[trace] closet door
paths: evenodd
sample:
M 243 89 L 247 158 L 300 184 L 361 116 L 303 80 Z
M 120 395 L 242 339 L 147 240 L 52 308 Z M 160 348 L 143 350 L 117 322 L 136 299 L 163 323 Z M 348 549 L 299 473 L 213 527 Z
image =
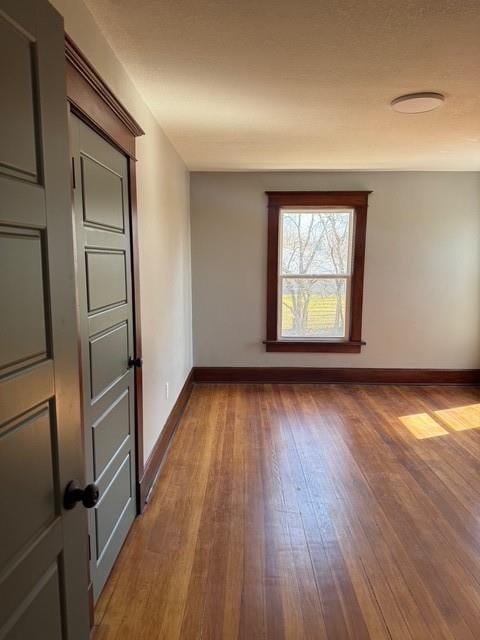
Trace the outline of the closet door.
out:
M 83 380 L 83 406 L 86 442 L 85 446 L 88 481 L 96 484 L 100 491 L 100 500 L 89 516 L 90 552 L 91 559 L 90 570 L 95 601 L 99 596 L 136 514 L 135 479 L 135 417 L 134 351 L 128 163 L 127 158 L 91 128 L 72 114 L 70 118 L 70 125 L 75 177 L 74 202 L 77 248 L 77 279 L 79 294 Z

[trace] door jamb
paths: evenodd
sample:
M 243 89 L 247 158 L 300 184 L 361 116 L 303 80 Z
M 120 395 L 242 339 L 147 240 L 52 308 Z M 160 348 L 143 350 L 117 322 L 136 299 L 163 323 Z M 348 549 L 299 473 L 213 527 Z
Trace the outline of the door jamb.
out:
M 131 232 L 131 245 L 134 339 L 135 358 L 142 358 L 140 295 L 138 222 L 136 176 L 136 158 L 135 154 L 136 138 L 144 134 L 143 130 L 112 92 L 92 65 L 69 36 L 65 34 L 67 98 L 69 110 L 82 120 L 110 143 L 127 156 L 128 165 L 130 202 L 129 213 Z M 142 369 L 135 366 L 135 426 L 136 448 L 136 485 L 137 513 L 142 513 L 143 507 L 140 497 L 140 483 L 144 474 L 143 439 L 143 386 Z

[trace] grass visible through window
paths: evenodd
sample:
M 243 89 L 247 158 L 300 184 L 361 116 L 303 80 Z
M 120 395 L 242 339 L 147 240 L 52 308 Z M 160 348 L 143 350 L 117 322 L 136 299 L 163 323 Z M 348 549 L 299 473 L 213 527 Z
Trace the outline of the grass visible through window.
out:
M 344 282 L 340 281 L 337 291 L 332 292 L 336 287 L 336 281 L 318 281 L 307 280 L 308 286 L 302 295 L 299 291 L 299 280 L 292 281 L 284 279 L 282 301 L 283 308 L 282 319 L 282 335 L 286 337 L 301 335 L 311 337 L 326 337 L 331 336 L 340 337 L 344 335 L 345 312 L 346 300 Z M 299 304 L 301 309 L 296 309 Z

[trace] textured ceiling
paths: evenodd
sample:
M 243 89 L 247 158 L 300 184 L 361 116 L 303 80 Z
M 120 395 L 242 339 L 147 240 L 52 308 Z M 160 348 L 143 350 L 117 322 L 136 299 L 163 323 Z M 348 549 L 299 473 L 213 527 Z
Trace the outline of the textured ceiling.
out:
M 86 0 L 88 7 L 139 90 L 190 170 L 269 169 L 413 169 L 480 170 L 480 0 Z M 417 115 L 396 114 L 388 107 L 392 97 L 413 91 L 440 91 L 448 98 L 438 111 Z

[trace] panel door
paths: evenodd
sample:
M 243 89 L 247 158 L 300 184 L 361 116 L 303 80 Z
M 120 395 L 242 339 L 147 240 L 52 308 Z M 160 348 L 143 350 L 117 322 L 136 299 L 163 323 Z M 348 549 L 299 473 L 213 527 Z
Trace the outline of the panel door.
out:
M 95 482 L 100 490 L 100 501 L 89 515 L 91 570 L 94 598 L 98 598 L 136 514 L 135 478 L 134 371 L 129 365 L 129 359 L 134 353 L 130 241 L 130 226 L 127 158 L 75 116 L 71 115 L 71 136 L 75 177 L 74 204 L 77 245 L 77 277 L 79 292 L 83 373 L 83 405 L 86 439 L 87 481 Z
M 62 494 L 69 480 L 83 481 L 79 364 L 74 277 L 74 253 L 66 108 L 63 21 L 47 0 L 0 0 L 0 307 L 0 640 L 87 640 L 89 633 L 86 520 L 84 507 L 66 511 L 62 505 Z

